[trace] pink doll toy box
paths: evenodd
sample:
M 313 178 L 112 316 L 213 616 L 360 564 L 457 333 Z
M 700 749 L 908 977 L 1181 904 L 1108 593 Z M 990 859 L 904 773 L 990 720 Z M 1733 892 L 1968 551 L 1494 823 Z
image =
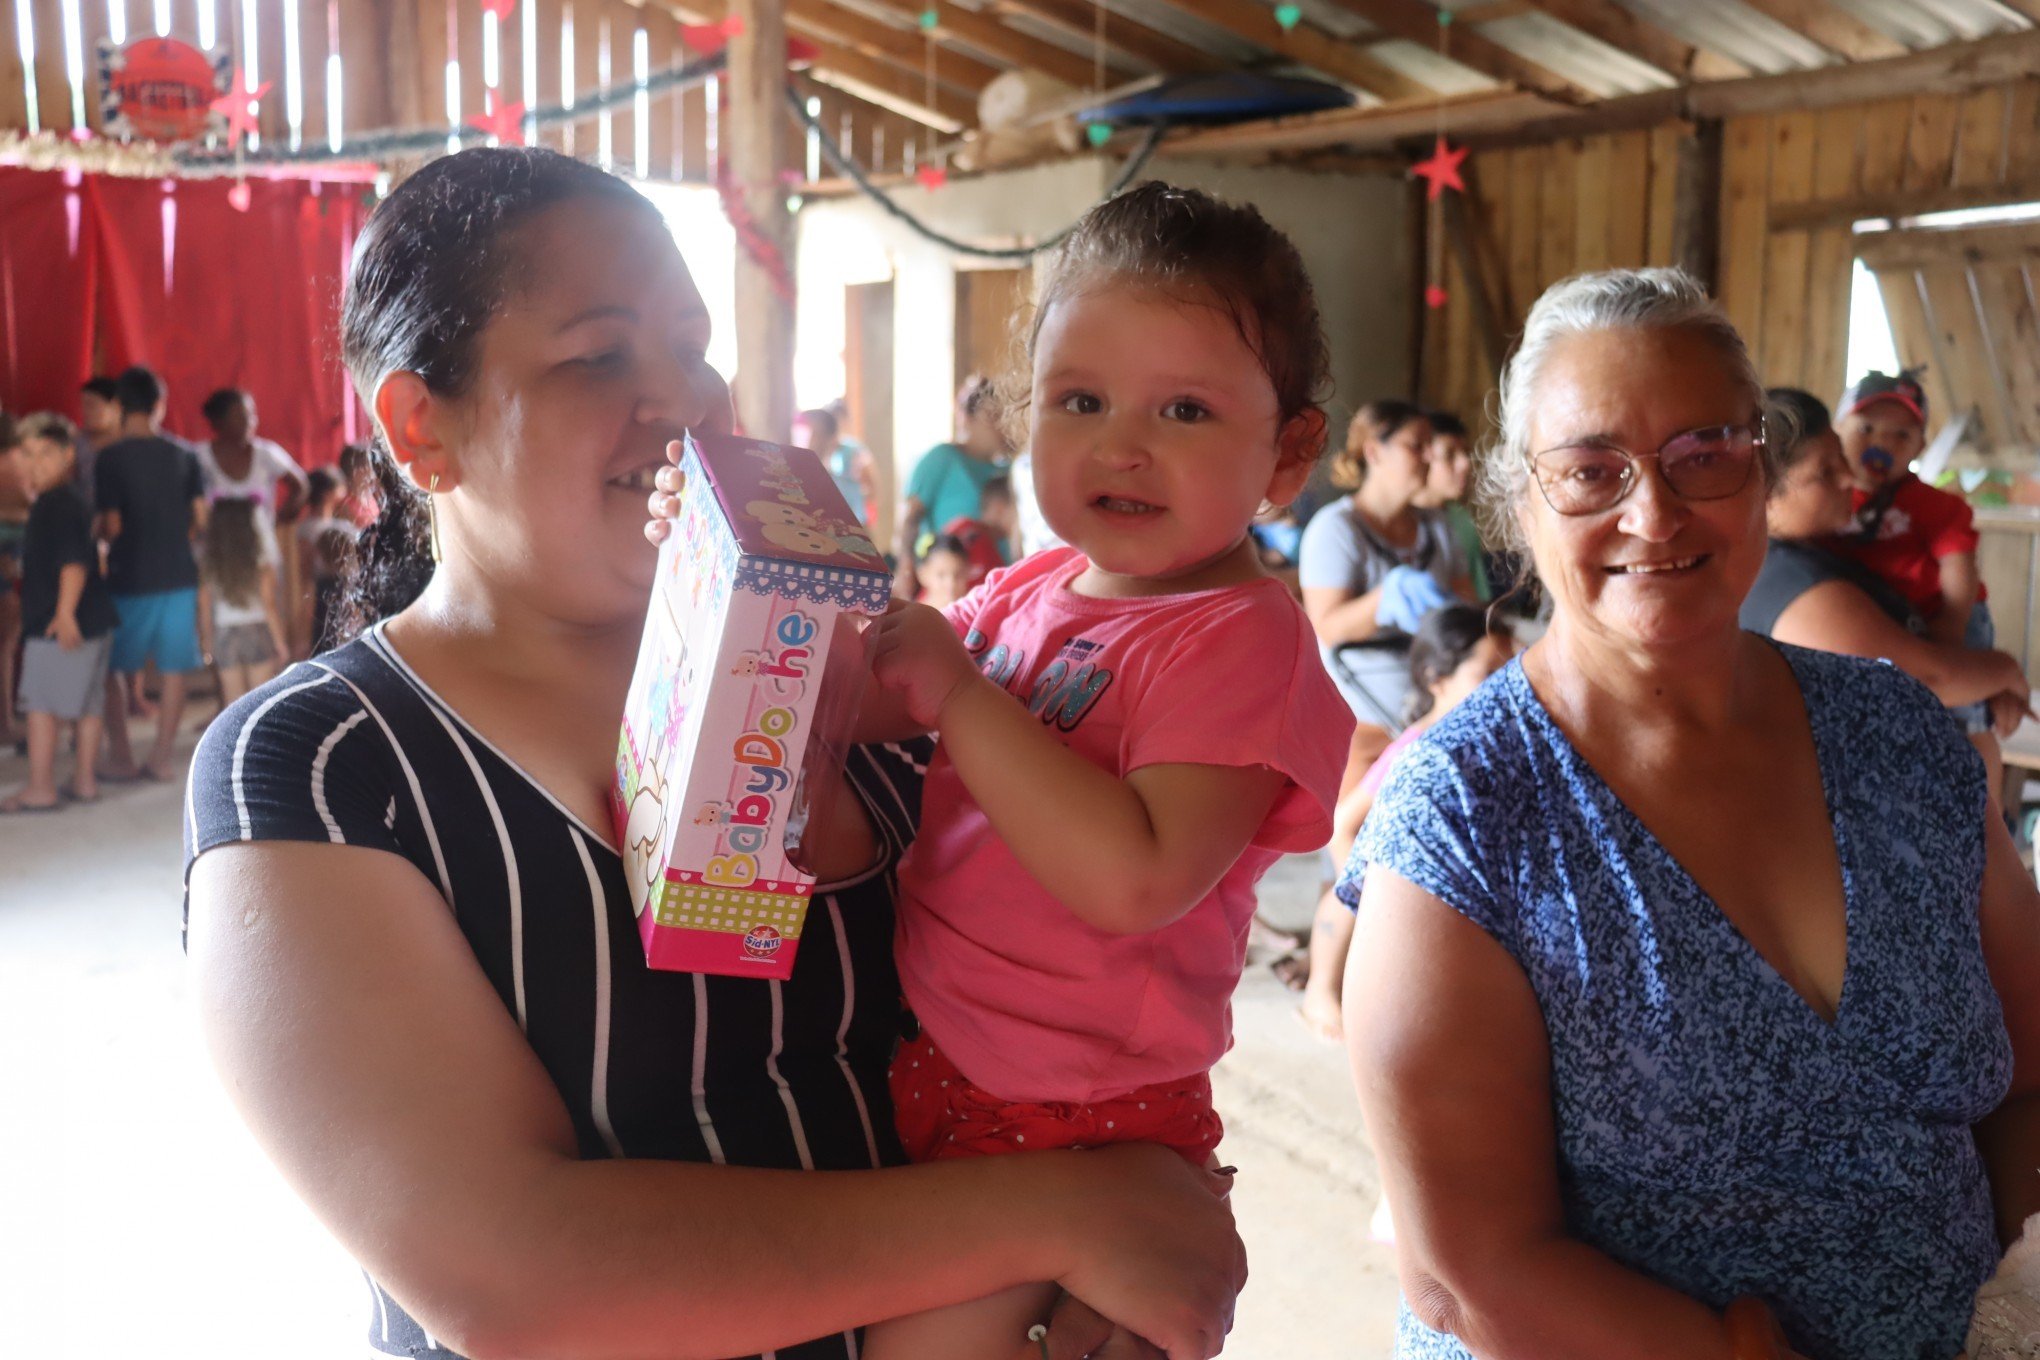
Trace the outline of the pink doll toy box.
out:
M 624 715 L 612 805 L 648 964 L 655 969 L 777 979 L 790 977 L 813 884 L 798 843 L 814 794 L 833 788 L 865 676 L 864 628 L 890 601 L 890 572 L 814 453 L 747 439 L 691 437 L 683 464 L 687 483 L 674 529 L 660 549 L 654 592 Z

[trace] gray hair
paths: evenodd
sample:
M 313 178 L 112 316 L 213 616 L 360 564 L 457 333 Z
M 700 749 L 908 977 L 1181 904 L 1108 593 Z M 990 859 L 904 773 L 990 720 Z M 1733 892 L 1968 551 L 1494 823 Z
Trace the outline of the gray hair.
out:
M 1529 479 L 1530 433 L 1540 372 L 1556 344 L 1576 336 L 1606 330 L 1690 329 L 1713 341 L 1759 411 L 1766 407 L 1765 390 L 1744 340 L 1720 307 L 1693 276 L 1675 268 L 1619 269 L 1578 275 L 1553 283 L 1531 308 L 1521 340 L 1501 374 L 1494 422 L 1499 433 L 1477 459 L 1475 497 L 1487 541 L 1528 556 L 1517 512 Z M 1764 476 L 1772 477 L 1772 450 L 1768 445 L 1764 457 Z

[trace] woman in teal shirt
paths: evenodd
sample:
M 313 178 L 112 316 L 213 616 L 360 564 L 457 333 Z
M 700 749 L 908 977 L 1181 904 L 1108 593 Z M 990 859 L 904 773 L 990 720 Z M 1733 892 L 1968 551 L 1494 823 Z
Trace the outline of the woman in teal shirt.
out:
M 984 484 L 1008 469 L 1009 448 L 998 424 L 998 412 L 992 380 L 973 374 L 960 387 L 957 399 L 957 440 L 935 445 L 922 456 L 911 474 L 896 522 L 895 594 L 910 600 L 919 592 L 915 566 L 922 542 L 959 517 L 978 518 Z

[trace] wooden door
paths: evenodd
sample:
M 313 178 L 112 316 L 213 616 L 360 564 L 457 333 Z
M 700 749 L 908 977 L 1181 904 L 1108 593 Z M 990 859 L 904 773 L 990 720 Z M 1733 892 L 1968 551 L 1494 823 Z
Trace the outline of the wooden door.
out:
M 954 377 L 957 385 L 973 373 L 1002 378 L 1014 366 L 1019 352 L 1018 333 L 1031 297 L 1032 270 L 1024 268 L 965 270 L 955 274 L 955 320 Z

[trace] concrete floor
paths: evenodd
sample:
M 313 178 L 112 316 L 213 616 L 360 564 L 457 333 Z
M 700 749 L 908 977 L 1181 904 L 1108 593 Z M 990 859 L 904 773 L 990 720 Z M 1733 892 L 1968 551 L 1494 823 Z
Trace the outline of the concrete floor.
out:
M 53 1357 L 147 1356 L 165 1360 L 263 1353 L 315 1360 L 359 1357 L 364 1297 L 355 1268 L 277 1176 L 240 1124 L 199 1049 L 179 940 L 181 789 L 109 784 L 102 804 L 42 817 L 0 819 L 0 1066 L 9 1090 L 0 1110 L 0 1353 Z M 1226 1355 L 1241 1360 L 1369 1360 L 1389 1355 L 1395 1296 L 1391 1255 L 1366 1235 L 1377 1184 L 1339 1049 L 1315 1039 L 1292 1017 L 1293 999 L 1257 962 L 1236 996 L 1237 1047 L 1213 1078 L 1230 1133 L 1222 1155 L 1241 1168 L 1234 1203 L 1254 1271 Z M 1315 864 L 1299 858 L 1279 865 L 1263 887 L 1265 915 L 1289 925 L 1307 923 L 1316 888 Z M 0 752 L 0 794 L 22 782 L 25 761 Z

